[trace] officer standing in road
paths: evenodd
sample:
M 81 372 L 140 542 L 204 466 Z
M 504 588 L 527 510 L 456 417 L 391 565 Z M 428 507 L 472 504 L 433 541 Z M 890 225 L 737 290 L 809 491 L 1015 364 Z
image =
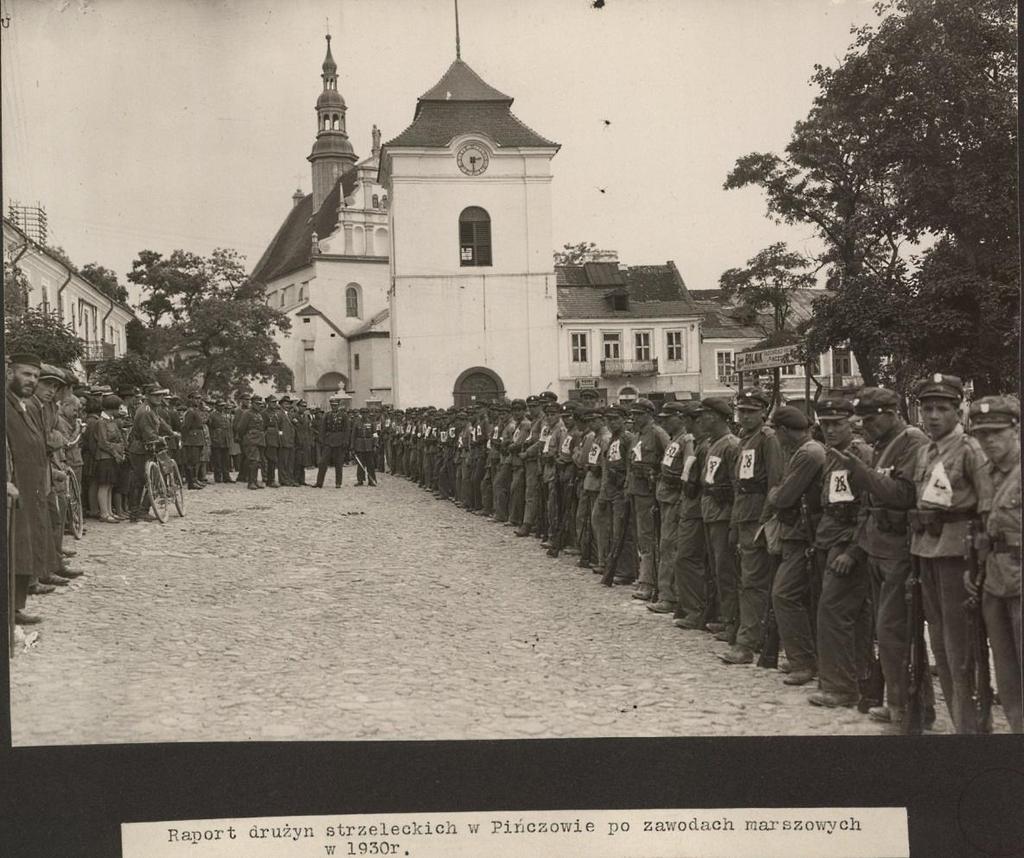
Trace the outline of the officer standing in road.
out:
M 842 467 L 837 457 L 828 457 L 825 464 L 820 502 L 822 517 L 816 529 L 814 543 L 817 567 L 823 574 L 817 617 L 817 643 L 820 690 L 810 695 L 809 702 L 815 705 L 829 707 L 850 707 L 859 701 L 859 680 L 865 676 L 872 646 L 871 594 L 867 563 L 857 552 L 851 553 L 862 502 L 861 494 L 852 483 L 849 469 Z M 827 450 L 835 450 L 857 456 L 867 467 L 874 453 L 866 443 L 854 437 L 851 419 L 854 413 L 853 401 L 842 397 L 830 397 L 818 401 L 815 409 Z
M 278 420 L 279 432 L 279 481 L 281 485 L 291 487 L 297 485 L 294 474 L 295 470 L 296 448 L 296 429 L 294 419 L 294 409 L 292 400 L 290 396 L 286 395 L 280 398 L 280 411 Z
M 281 421 L 282 415 L 279 406 L 278 396 L 271 394 L 265 397 L 266 409 L 263 414 L 265 423 L 265 441 L 264 458 L 266 470 L 266 487 L 275 488 L 280 487 L 281 483 L 277 479 L 279 467 L 280 451 L 280 443 L 282 434 Z
M 911 554 L 920 565 L 925 615 L 944 696 L 957 733 L 969 733 L 977 731 L 969 689 L 967 620 L 964 605 L 969 595 L 963 581 L 966 568 L 964 548 L 970 520 L 989 514 L 993 493 L 991 473 L 978 441 L 965 433 L 959 419 L 964 387 L 959 377 L 938 373 L 917 383 L 915 390 L 924 430 L 930 442 L 919 449 L 912 476 L 917 489 L 917 509 L 910 512 Z
M 532 412 L 536 405 L 536 397 L 530 396 L 526 400 L 516 399 L 512 401 L 513 420 L 515 427 L 508 447 L 511 466 L 510 494 L 508 524 L 519 529 L 523 526 L 526 498 L 526 464 L 522 454 L 528 444 L 532 429 Z
M 246 479 L 248 488 L 253 490 L 265 488 L 265 484 L 260 478 L 260 471 L 264 468 L 263 455 L 266 428 L 263 415 L 262 402 L 258 398 L 251 400 L 251 407 L 245 409 L 245 403 L 250 401 L 248 396 L 242 396 L 243 409 L 239 414 L 235 426 L 235 432 L 242 449 L 244 475 Z M 241 472 L 238 480 L 242 479 Z
M 210 416 L 209 424 L 211 443 L 211 461 L 215 483 L 229 483 L 234 482 L 230 474 L 230 450 L 232 435 L 232 430 L 230 412 L 230 403 L 219 399 L 214 405 L 214 409 Z
M 635 401 L 629 411 L 633 418 L 635 439 L 631 445 L 628 477 L 626 491 L 631 498 L 633 525 L 639 556 L 639 582 L 633 598 L 648 602 L 655 596 L 658 580 L 658 570 L 655 563 L 655 552 L 657 537 L 655 524 L 656 506 L 655 491 L 659 469 L 670 440 L 667 432 L 654 419 L 656 408 L 652 402 L 644 397 Z
M 335 477 L 335 487 L 339 489 L 342 485 L 344 463 L 347 456 L 349 439 L 351 432 L 348 417 L 341 407 L 341 396 L 331 396 L 330 401 L 330 410 L 322 416 L 318 430 L 318 435 L 321 452 L 315 488 L 322 488 L 328 467 L 333 464 Z
M 756 540 L 758 532 L 771 514 L 765 503 L 768 492 L 779 483 L 783 469 L 783 455 L 774 431 L 765 424 L 766 412 L 770 404 L 770 398 L 758 387 L 741 391 L 735 405 L 741 430 L 740 441 L 733 478 L 735 494 L 733 504 L 729 545 L 738 547 L 740 563 L 738 600 L 739 604 L 739 624 L 735 633 L 735 646 L 722 658 L 728 663 L 749 663 L 760 644 L 762 635 L 762 621 L 767 608 L 773 564 L 766 545 Z
M 373 487 L 377 486 L 376 477 L 376 454 L 377 434 L 370 415 L 364 410 L 360 409 L 356 413 L 352 422 L 351 435 L 349 445 L 356 460 L 357 467 L 356 478 L 356 486 L 366 485 Z
M 993 486 L 993 496 L 982 551 L 987 553 L 981 599 L 983 617 L 991 647 L 999 696 L 1011 730 L 1015 733 L 1024 733 L 1021 688 L 1022 665 L 1021 610 L 1021 484 L 1020 477 L 1019 400 L 1010 396 L 986 396 L 972 403 L 969 414 L 971 431 L 988 458 L 988 467 Z M 977 585 L 965 574 L 964 583 L 969 592 L 976 595 Z
M 198 474 L 200 462 L 200 456 L 204 443 L 203 422 L 200 410 L 201 396 L 199 392 L 193 391 L 188 394 L 188 405 L 181 423 L 182 464 L 187 488 L 192 489 L 202 489 L 205 485 L 199 481 Z

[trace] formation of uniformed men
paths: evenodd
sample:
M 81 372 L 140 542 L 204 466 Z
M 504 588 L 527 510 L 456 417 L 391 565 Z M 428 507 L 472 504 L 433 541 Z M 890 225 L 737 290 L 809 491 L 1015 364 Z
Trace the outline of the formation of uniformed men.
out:
M 917 707 L 923 729 L 935 729 L 934 693 L 927 668 L 914 679 L 907 656 L 914 630 L 911 587 L 919 588 L 939 682 L 956 731 L 987 731 L 992 725 L 977 703 L 984 695 L 971 671 L 970 601 L 977 602 L 991 646 L 1000 700 L 1012 731 L 1022 732 L 1021 699 L 1019 403 L 1014 397 L 984 397 L 970 405 L 968 434 L 961 422 L 963 383 L 954 376 L 939 374 L 921 381 L 914 390 L 922 428 L 906 425 L 897 393 L 875 386 L 820 399 L 811 417 L 791 405 L 771 408 L 770 396 L 758 388 L 745 389 L 735 397 L 654 404 L 644 399 L 603 408 L 588 400 L 560 404 L 552 393 L 464 408 L 420 408 L 385 413 L 380 432 L 389 469 L 442 499 L 513 529 L 517 537 L 538 537 L 549 558 L 569 553 L 608 584 L 630 585 L 633 597 L 686 632 L 709 633 L 728 647 L 719 656 L 724 665 L 761 663 L 774 629 L 785 656 L 777 665 L 787 686 L 815 686 L 807 700 L 821 707 L 854 707 L 895 731 L 914 732 L 908 709 Z

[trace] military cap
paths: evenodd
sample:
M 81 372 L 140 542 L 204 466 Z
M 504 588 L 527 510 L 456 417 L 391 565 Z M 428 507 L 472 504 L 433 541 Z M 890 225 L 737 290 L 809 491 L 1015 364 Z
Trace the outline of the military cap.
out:
M 704 410 L 700 401 L 692 399 L 679 403 L 682 415 L 688 417 L 695 417 Z
M 104 385 L 98 385 L 93 387 L 91 391 L 92 395 L 100 396 L 114 392 L 110 386 Z
M 831 397 L 818 401 L 815 405 L 815 413 L 819 422 L 836 421 L 849 418 L 855 413 L 855 407 L 852 401 L 841 397 Z
M 627 413 L 627 409 L 618 405 L 613 405 L 606 408 L 604 412 L 606 416 L 610 417 L 614 416 L 625 417 Z
M 738 409 L 759 410 L 767 408 L 770 404 L 770 398 L 765 392 L 759 388 L 748 388 L 741 391 L 736 397 L 735 406 Z
M 733 413 L 733 407 L 728 400 L 720 397 L 708 397 L 700 401 L 700 410 L 706 412 L 711 412 L 727 419 L 732 417 Z
M 1020 415 L 1020 403 L 1016 397 L 1005 395 L 994 395 L 980 398 L 971 404 L 969 412 L 971 432 L 994 430 L 1013 427 L 1019 425 Z
M 251 398 L 250 394 L 244 393 L 239 393 L 235 395 L 236 400 L 241 401 L 249 401 Z
M 546 390 L 538 394 L 537 398 L 541 401 L 553 402 L 557 402 L 558 396 L 554 391 Z
M 652 414 L 656 412 L 656 407 L 653 402 L 645 398 L 639 398 L 630 405 L 629 410 L 632 413 L 648 413 Z
M 25 352 L 8 355 L 8 362 L 12 365 L 17 364 L 42 368 L 42 362 L 39 356 L 33 353 Z
M 139 388 L 131 385 L 123 385 L 119 387 L 117 392 L 120 397 L 127 397 L 139 395 L 140 391 Z
M 775 426 L 779 426 L 794 430 L 807 430 L 810 426 L 810 422 L 805 414 L 799 409 L 792 406 L 780 406 L 773 413 L 771 417 L 771 421 Z
M 197 399 L 202 399 L 202 394 L 198 391 L 190 391 L 187 395 L 188 400 Z
M 959 377 L 940 373 L 936 373 L 926 378 L 919 380 L 914 386 L 914 394 L 918 400 L 930 397 L 935 398 L 946 398 L 960 401 L 963 397 L 963 383 Z
M 544 405 L 544 413 L 562 413 L 562 405 L 556 401 L 547 401 Z
M 662 403 L 657 415 L 659 417 L 684 416 L 686 412 L 684 403 L 669 400 Z
M 156 387 L 148 392 L 148 395 L 155 396 L 167 396 L 170 394 L 170 390 L 166 388 Z M 177 397 L 172 397 L 172 399 L 177 399 Z
M 40 372 L 39 379 L 56 381 L 62 384 L 66 384 L 66 378 L 62 369 L 51 364 L 43 363 L 40 367 Z
M 531 406 L 539 404 L 541 401 L 539 397 L 535 395 L 527 395 L 525 402 L 526 406 Z
M 121 397 L 112 393 L 104 394 L 101 400 L 101 406 L 103 410 L 115 410 L 121 407 L 123 401 Z
M 511 401 L 510 408 L 513 409 L 521 409 L 526 407 L 526 401 L 520 398 L 516 398 Z
M 881 413 L 888 411 L 893 412 L 898 410 L 900 403 L 898 394 L 894 391 L 879 387 L 863 387 L 852 401 L 855 413 L 860 416 L 866 416 Z
M 265 402 L 269 404 L 270 403 L 276 403 L 279 401 L 277 396 L 273 394 L 270 394 L 265 397 Z
M 285 396 L 280 397 L 279 402 L 282 404 L 291 403 L 293 400 L 287 395 L 283 395 Z

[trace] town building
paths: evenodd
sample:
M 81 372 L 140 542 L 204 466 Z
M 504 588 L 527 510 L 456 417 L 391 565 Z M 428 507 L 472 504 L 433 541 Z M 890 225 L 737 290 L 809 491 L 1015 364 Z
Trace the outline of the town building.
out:
M 61 321 L 72 328 L 84 344 L 84 354 L 80 365 L 72 368 L 78 373 L 87 377 L 93 368 L 102 361 L 123 356 L 127 349 L 127 326 L 136 316 L 128 306 L 108 296 L 83 277 L 46 246 L 34 240 L 8 219 L 3 218 L 3 244 L 7 263 L 20 269 L 24 274 L 29 287 L 28 304 L 32 307 L 56 311 Z
M 291 331 L 276 335 L 282 361 L 293 373 L 292 391 L 312 405 L 324 407 L 331 396 L 341 394 L 356 408 L 372 400 L 391 403 L 391 351 L 375 341 L 389 336 L 388 194 L 377 181 L 380 151 L 380 131 L 373 125 L 371 155 L 359 161 L 347 132 L 347 104 L 338 89 L 338 71 L 327 36 L 327 50 L 322 66 L 322 90 L 315 104 L 316 134 L 311 153 L 312 193 L 294 192 L 286 218 L 250 275 L 264 286 L 269 304 L 287 314 L 291 321 Z M 262 394 L 273 392 L 271 385 L 255 383 L 254 390 Z
M 624 266 L 613 260 L 557 267 L 559 394 L 566 398 L 578 398 L 584 389 L 595 389 L 603 402 L 627 402 L 642 397 L 658 401 L 664 399 L 688 399 L 701 393 L 701 365 L 700 314 L 675 264 Z

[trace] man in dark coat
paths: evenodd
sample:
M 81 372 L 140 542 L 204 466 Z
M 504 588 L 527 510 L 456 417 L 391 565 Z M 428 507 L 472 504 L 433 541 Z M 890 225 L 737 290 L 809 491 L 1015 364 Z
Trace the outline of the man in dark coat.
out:
M 331 410 L 322 416 L 319 426 L 318 438 L 321 449 L 316 486 L 322 489 L 328 466 L 333 463 L 336 487 L 342 487 L 343 465 L 347 456 L 350 437 L 350 422 L 347 414 L 341 407 L 341 397 L 331 397 L 330 402 Z
M 33 354 L 11 354 L 7 376 L 6 407 L 6 430 L 13 466 L 13 475 L 7 475 L 18 491 L 11 532 L 15 566 L 14 575 L 15 622 L 24 625 L 38 623 L 42 619 L 25 611 L 28 588 L 33 577 L 45 577 L 52 563 L 53 542 L 49 537 L 49 515 L 47 500 L 50 490 L 50 468 L 43 429 L 38 410 L 32 399 L 37 385 L 41 367 L 41 360 Z
M 181 423 L 181 434 L 182 462 L 186 484 L 189 489 L 200 489 L 204 487 L 198 476 L 201 455 L 204 444 L 203 420 L 200 408 L 201 395 L 197 392 L 191 392 L 188 396 L 188 406 Z
M 232 437 L 232 422 L 229 402 L 217 401 L 214 405 L 214 409 L 209 418 L 209 423 L 211 450 L 211 463 L 214 474 L 214 481 L 220 483 L 233 483 L 230 473 L 230 449 Z

